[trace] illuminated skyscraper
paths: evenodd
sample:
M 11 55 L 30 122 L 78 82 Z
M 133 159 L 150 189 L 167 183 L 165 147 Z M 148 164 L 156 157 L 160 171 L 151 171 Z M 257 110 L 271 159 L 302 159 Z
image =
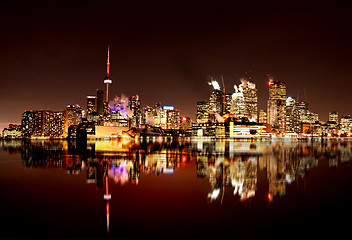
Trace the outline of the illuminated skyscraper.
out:
M 153 107 L 147 106 L 144 109 L 144 118 L 145 124 L 146 124 L 157 127 L 161 127 L 162 109 L 161 105 L 160 103 L 156 103 Z
M 87 96 L 87 114 L 89 115 L 93 113 L 94 112 L 96 112 L 96 103 L 97 97 L 95 96 Z
M 234 85 L 235 91 L 232 95 L 232 107 L 230 112 L 237 118 L 241 118 L 244 117 L 248 118 L 248 119 L 256 122 L 258 119 L 258 112 L 257 107 L 258 103 L 257 96 L 257 92 L 256 85 L 253 83 L 242 78 L 241 83 L 237 88 L 236 84 L 235 87 Z
M 108 46 L 107 63 L 107 73 L 104 79 L 104 84 L 106 84 L 106 97 L 105 102 L 109 103 L 109 84 L 112 84 L 112 81 L 110 77 L 110 71 L 109 73 L 110 65 L 110 55 L 109 57 L 110 46 Z
M 197 102 L 197 113 L 196 117 L 197 121 L 197 124 L 203 123 L 207 123 L 209 120 L 209 101 L 199 101 L 201 102 Z
M 64 111 L 65 119 L 65 127 L 64 132 L 66 137 L 68 134 L 68 128 L 73 125 L 77 125 L 81 123 L 82 121 L 82 108 L 77 104 L 73 105 L 68 105 L 66 110 Z
M 281 132 L 285 130 L 285 126 L 286 122 L 285 118 L 286 114 L 286 83 L 270 79 L 268 83 L 269 85 L 269 96 L 267 112 L 268 118 L 268 123 L 272 125 L 274 129 L 275 129 Z
M 140 107 L 141 103 L 140 99 L 138 95 L 137 95 L 129 98 L 129 107 L 132 113 L 131 120 L 130 118 L 131 124 L 130 122 L 131 127 L 140 127 L 140 126 L 142 122 L 142 115 Z
M 179 129 L 180 125 L 180 111 L 176 109 L 175 110 L 173 106 L 164 106 L 163 109 L 162 113 L 162 117 L 161 122 L 162 128 L 167 129 Z
M 289 96 L 286 100 L 286 132 L 294 132 L 294 123 L 295 119 L 294 115 L 295 113 L 294 109 L 295 103 L 296 102 L 294 98 L 290 97 Z
M 215 89 L 214 89 L 211 94 L 209 98 L 209 110 L 211 113 L 218 114 L 222 116 L 223 115 L 223 111 L 224 99 L 223 93 L 221 90 Z

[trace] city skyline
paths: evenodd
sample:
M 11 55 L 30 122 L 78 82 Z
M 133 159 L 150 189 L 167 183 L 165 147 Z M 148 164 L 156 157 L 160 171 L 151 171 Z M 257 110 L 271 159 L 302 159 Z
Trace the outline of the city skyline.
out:
M 63 6 L 50 4 L 39 6 L 29 4 L 16 7 L 18 15 L 13 15 L 8 9 L 15 6 L 8 2 L 1 11 L 1 24 L 5 38 L 1 40 L 2 54 L 0 58 L 1 68 L 1 92 L 0 123 L 4 123 L 1 127 L 6 127 L 9 122 L 20 122 L 21 115 L 25 110 L 36 109 L 62 110 L 69 104 L 78 104 L 85 107 L 85 96 L 94 94 L 96 89 L 104 89 L 103 81 L 106 70 L 106 46 L 111 45 L 111 71 L 114 81 L 109 88 L 110 98 L 124 94 L 128 96 L 138 95 L 142 98 L 141 106 L 151 106 L 157 102 L 174 106 L 181 110 L 182 115 L 190 116 L 195 121 L 197 102 L 207 98 L 212 89 L 207 83 L 208 75 L 219 79 L 223 74 L 227 92 L 233 93 L 233 85 L 237 85 L 246 72 L 251 72 L 252 78 L 258 89 L 258 111 L 266 108 L 268 96 L 267 74 L 272 74 L 276 80 L 286 82 L 287 86 L 287 96 L 296 97 L 298 89 L 302 100 L 306 88 L 309 109 L 318 113 L 321 120 L 328 121 L 328 112 L 337 111 L 341 117 L 351 113 L 348 99 L 351 71 L 349 57 L 351 52 L 350 41 L 351 37 L 345 29 L 351 24 L 346 8 L 332 4 L 319 4 L 314 3 L 294 5 L 271 3 L 253 5 L 245 4 L 239 5 L 195 6 L 167 5 L 155 2 L 147 6 L 145 2 L 113 6 L 107 9 L 102 5 L 74 5 L 68 9 Z

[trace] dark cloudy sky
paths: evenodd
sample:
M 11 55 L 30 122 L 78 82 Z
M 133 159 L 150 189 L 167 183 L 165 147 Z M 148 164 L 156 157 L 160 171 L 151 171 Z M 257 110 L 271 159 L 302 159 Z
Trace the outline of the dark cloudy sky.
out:
M 328 112 L 336 110 L 342 115 L 352 114 L 351 100 L 352 74 L 351 58 L 352 48 L 351 7 L 335 3 L 294 3 L 227 4 L 214 1 L 210 5 L 200 2 L 191 4 L 169 3 L 165 1 L 110 3 L 103 1 L 76 3 L 66 2 L 38 4 L 2 1 L 0 8 L 0 85 L 0 123 L 19 122 L 23 111 L 33 109 L 64 110 L 67 104 L 79 104 L 86 108 L 86 95 L 94 95 L 97 88 L 104 89 L 103 79 L 105 75 L 107 45 L 111 44 L 111 75 L 113 82 L 110 88 L 111 95 L 140 95 L 143 106 L 160 102 L 164 105 L 172 105 L 181 110 L 181 114 L 194 118 L 196 111 L 196 102 L 208 98 L 212 88 L 206 83 L 209 75 L 219 79 L 223 73 L 227 92 L 231 92 L 245 72 L 251 71 L 253 80 L 257 85 L 259 97 L 259 109 L 266 108 L 268 93 L 266 74 L 272 74 L 276 80 L 287 82 L 288 96 L 296 96 L 298 88 L 302 99 L 305 88 L 310 110 L 319 114 L 321 120 L 327 120 Z

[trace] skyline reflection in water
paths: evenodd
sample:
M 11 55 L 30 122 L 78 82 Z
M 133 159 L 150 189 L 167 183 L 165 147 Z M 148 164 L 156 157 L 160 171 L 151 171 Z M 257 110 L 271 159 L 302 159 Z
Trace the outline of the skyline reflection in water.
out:
M 265 226 L 267 218 L 275 220 L 275 215 L 290 221 L 300 217 L 293 215 L 289 219 L 279 211 L 289 211 L 306 209 L 312 199 L 324 197 L 331 204 L 331 195 L 336 194 L 335 203 L 350 202 L 351 181 L 352 142 L 332 141 L 273 141 L 253 142 L 198 140 L 187 138 L 176 141 L 162 138 L 150 138 L 135 142 L 129 142 L 123 139 L 119 141 L 90 141 L 83 143 L 72 141 L 1 141 L 1 147 L 13 156 L 20 156 L 24 169 L 64 169 L 68 175 L 78 175 L 83 180 L 79 184 L 94 185 L 96 190 L 90 189 L 90 194 L 100 194 L 105 216 L 105 233 L 98 231 L 92 236 L 103 236 L 108 232 L 109 236 L 136 237 L 169 235 L 174 236 L 228 237 L 227 232 L 217 233 L 216 227 L 231 225 L 231 221 L 242 226 L 238 231 L 244 234 L 250 228 L 237 220 L 225 221 L 239 214 L 243 217 L 253 214 L 255 226 Z M 146 222 L 150 220 L 156 224 L 164 224 L 159 217 L 149 215 L 157 213 L 168 218 L 171 224 L 181 221 L 190 222 L 198 222 L 199 226 L 214 226 L 213 230 L 209 230 L 207 234 L 198 232 L 196 228 L 188 227 L 171 233 L 165 229 L 156 232 L 147 231 L 153 224 Z M 125 221 L 133 219 L 131 215 L 143 220 L 144 226 L 137 230 Z M 320 206 L 314 210 L 318 216 L 332 207 Z M 133 232 L 120 233 L 121 227 Z M 62 236 L 71 236 L 72 232 L 63 232 Z M 73 236 L 86 235 L 79 232 L 74 232 Z M 73 194 L 79 195 L 81 189 L 77 189 Z M 51 231 L 43 235 L 55 236 Z M 307 189 L 316 195 L 306 194 Z M 338 184 L 330 186 L 337 178 Z M 263 217 L 263 212 L 273 215 Z M 34 230 L 32 234 L 41 235 Z M 204 216 L 211 217 L 205 221 Z M 342 204 L 343 208 L 350 205 Z M 0 159 L 5 159 L 3 154 Z M 258 222 L 260 218 L 264 222 Z

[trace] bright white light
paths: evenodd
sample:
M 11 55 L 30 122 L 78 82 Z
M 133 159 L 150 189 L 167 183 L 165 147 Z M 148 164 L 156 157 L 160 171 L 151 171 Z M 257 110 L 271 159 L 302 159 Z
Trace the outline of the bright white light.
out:
M 210 198 L 212 200 L 218 199 L 217 198 L 219 195 L 220 191 L 219 187 L 218 189 L 214 189 L 211 193 L 208 194 L 208 198 Z
M 172 106 L 163 106 L 163 110 L 174 110 L 174 107 Z
M 210 80 L 212 81 L 208 82 L 208 84 L 213 86 L 214 90 L 220 90 L 220 86 L 218 82 L 215 80 Z
M 111 84 L 112 82 L 112 80 L 111 80 L 108 79 L 104 80 L 105 85 L 107 83 Z

